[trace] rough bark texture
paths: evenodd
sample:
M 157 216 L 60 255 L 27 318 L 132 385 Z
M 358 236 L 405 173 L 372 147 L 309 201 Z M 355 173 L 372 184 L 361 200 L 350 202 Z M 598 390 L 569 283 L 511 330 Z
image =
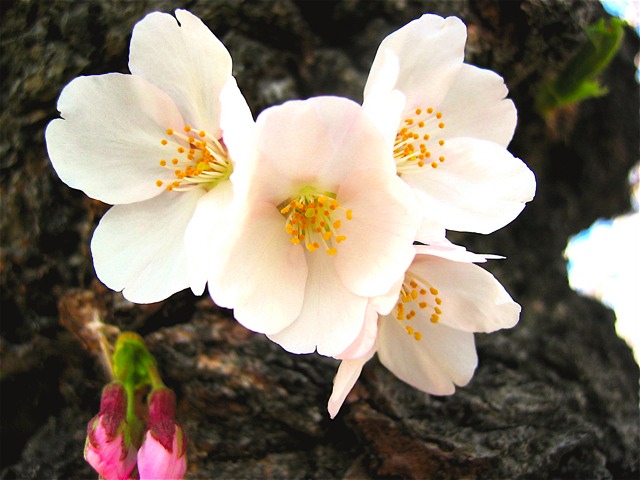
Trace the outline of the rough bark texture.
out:
M 551 130 L 533 111 L 533 95 L 542 78 L 559 70 L 584 39 L 584 27 L 604 14 L 598 2 L 542 1 L 305 1 L 69 1 L 2 1 L 2 111 L 0 119 L 2 178 L 1 336 L 2 478 L 96 478 L 82 456 L 87 421 L 97 412 L 104 373 L 90 351 L 71 333 L 90 307 L 98 308 L 108 322 L 143 334 L 165 377 L 178 396 L 178 416 L 188 434 L 189 478 L 577 478 L 637 478 L 640 473 L 638 369 L 626 344 L 616 336 L 612 311 L 569 290 L 562 252 L 568 238 L 599 218 L 624 213 L 629 207 L 626 175 L 638 153 L 638 89 L 633 77 L 633 57 L 639 44 L 632 30 L 604 79 L 612 92 L 606 97 L 588 101 L 562 116 Z M 480 365 L 471 384 L 449 397 L 432 397 L 408 387 L 372 360 L 336 420 L 330 421 L 325 409 L 337 362 L 316 355 L 294 356 L 236 324 L 229 313 L 186 291 L 156 305 L 134 306 L 96 282 L 88 246 L 93 229 L 106 207 L 63 185 L 49 164 L 42 135 L 46 124 L 57 115 L 55 102 L 63 86 L 76 76 L 127 71 L 128 43 L 133 25 L 151 10 L 169 11 L 185 6 L 202 19 L 232 52 L 235 74 L 255 114 L 274 103 L 321 94 L 340 94 L 359 100 L 378 42 L 389 32 L 426 12 L 460 16 L 469 26 L 467 61 L 502 73 L 519 110 L 519 126 L 510 150 L 529 164 L 539 179 L 536 199 L 513 224 L 490 236 L 452 235 L 473 251 L 502 253 L 509 259 L 488 265 L 523 308 L 522 320 L 514 330 L 477 336 Z

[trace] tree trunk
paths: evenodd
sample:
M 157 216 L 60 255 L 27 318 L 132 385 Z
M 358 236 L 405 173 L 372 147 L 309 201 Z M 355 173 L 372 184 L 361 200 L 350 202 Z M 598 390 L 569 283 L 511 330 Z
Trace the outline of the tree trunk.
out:
M 188 436 L 189 478 L 536 478 L 637 478 L 640 473 L 638 367 L 625 343 L 615 335 L 613 312 L 596 302 L 578 295 L 569 288 L 562 253 L 568 238 L 601 217 L 611 217 L 629 210 L 627 173 L 639 154 L 638 87 L 634 79 L 633 57 L 638 49 L 638 37 L 629 29 L 623 46 L 603 78 L 610 91 L 606 97 L 589 100 L 545 123 L 533 110 L 533 99 L 542 79 L 559 71 L 585 40 L 585 26 L 606 15 L 598 2 L 549 0 L 371 1 L 259 1 L 172 2 L 95 0 L 79 2 L 3 1 L 1 151 L 2 171 L 2 317 L 0 344 L 2 355 L 2 478 L 96 478 L 82 456 L 87 422 L 98 411 L 100 390 L 106 379 L 91 347 L 71 333 L 94 307 L 108 323 L 141 333 L 178 398 L 178 417 Z M 514 223 L 489 236 L 454 234 L 451 239 L 473 251 L 503 254 L 508 259 L 487 265 L 524 309 L 519 325 L 512 330 L 476 336 L 480 363 L 472 382 L 450 397 L 432 397 L 405 385 L 374 360 L 370 362 L 337 418 L 331 421 L 325 409 L 338 362 L 317 355 L 293 356 L 260 335 L 248 332 L 208 299 L 184 291 L 157 305 L 132 305 L 99 284 L 93 271 L 89 246 L 92 231 L 107 207 L 62 184 L 48 161 L 43 135 L 46 124 L 57 116 L 56 101 L 63 86 L 77 76 L 127 71 L 128 45 L 133 25 L 151 10 L 169 11 L 178 6 L 189 9 L 203 20 L 231 51 L 236 77 L 255 115 L 270 105 L 320 94 L 342 95 L 361 101 L 364 82 L 379 42 L 389 33 L 425 12 L 462 17 L 469 29 L 466 61 L 503 74 L 519 112 L 519 125 L 509 150 L 536 171 L 537 196 Z

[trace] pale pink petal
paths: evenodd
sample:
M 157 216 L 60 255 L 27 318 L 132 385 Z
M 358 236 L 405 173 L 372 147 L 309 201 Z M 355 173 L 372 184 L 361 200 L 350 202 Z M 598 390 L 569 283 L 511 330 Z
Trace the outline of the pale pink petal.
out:
M 185 119 L 194 128 L 205 131 L 219 139 L 220 134 L 220 92 L 231 75 L 231 58 L 227 50 L 200 19 L 185 10 L 176 10 L 177 21 L 171 14 L 153 12 L 137 23 L 133 31 L 130 48 L 129 67 L 133 75 L 139 75 L 169 94 L 179 108 Z
M 315 97 L 304 101 L 290 101 L 263 111 L 257 119 L 258 133 L 259 164 L 254 181 L 254 195 L 258 198 L 277 204 L 296 194 L 300 188 L 310 185 L 320 189 L 335 193 L 343 177 L 353 171 L 362 168 L 375 168 L 395 173 L 395 166 L 391 159 L 391 145 L 386 142 L 382 134 L 358 104 L 348 99 L 336 97 Z
M 345 288 L 336 277 L 332 258 L 319 249 L 315 252 L 306 252 L 308 275 L 304 295 L 304 302 L 299 316 L 291 325 L 279 332 L 269 335 L 270 339 L 292 353 L 310 353 L 317 349 L 319 354 L 327 356 L 336 356 L 354 342 L 362 328 L 365 319 L 368 299 L 354 294 Z M 289 246 L 297 249 L 302 247 Z
M 379 327 L 378 356 L 382 364 L 403 381 L 416 388 L 434 395 L 448 395 L 454 393 L 456 385 L 463 386 L 469 382 L 477 365 L 477 358 L 473 334 L 454 329 L 440 324 L 433 324 L 420 313 L 410 321 L 402 322 L 391 316 L 381 318 Z M 405 326 L 410 326 L 422 335 L 421 339 L 417 340 L 405 330 Z
M 202 295 L 206 282 L 213 271 L 221 268 L 222 259 L 228 256 L 235 233 L 235 212 L 233 202 L 235 196 L 232 181 L 223 181 L 199 199 L 192 217 L 186 229 L 184 238 L 187 252 L 187 263 L 190 287 L 195 295 Z
M 246 196 L 249 185 L 250 173 L 255 166 L 256 154 L 256 126 L 249 108 L 233 77 L 230 77 L 223 89 L 220 96 L 221 106 L 221 118 L 222 140 L 227 148 L 230 158 L 234 165 L 234 169 L 231 178 L 236 196 Z
M 370 307 L 374 309 L 379 315 L 388 315 L 397 303 L 402 285 L 404 280 L 404 274 L 397 280 L 386 294 L 370 298 L 369 303 Z
M 446 142 L 443 151 L 446 160 L 435 169 L 428 166 L 410 173 L 403 173 L 402 178 L 413 188 L 427 218 L 443 225 L 450 230 L 490 233 L 504 226 L 517 217 L 528 201 L 532 200 L 536 186 L 534 174 L 521 160 L 514 157 L 502 146 L 493 142 L 468 138 L 456 138 Z
M 224 263 L 209 277 L 209 291 L 215 303 L 223 307 L 235 309 L 234 314 L 236 319 L 247 328 L 256 332 L 272 334 L 280 331 L 292 323 L 299 315 L 302 307 L 308 270 L 303 247 L 292 245 L 285 229 L 285 220 L 276 207 L 270 204 L 254 202 L 243 218 L 237 220 L 239 234 L 227 258 L 219 260 Z
M 407 98 L 407 108 L 411 110 L 417 107 L 435 107 L 441 103 L 454 80 L 464 60 L 464 47 L 466 39 L 466 28 L 460 19 L 453 17 L 444 18 L 434 15 L 427 14 L 413 21 L 391 34 L 382 41 L 371 69 L 364 92 L 365 100 L 370 93 L 377 94 L 390 85 L 388 66 L 395 64 L 388 57 L 394 53 L 398 58 L 398 76 L 394 88 L 400 90 Z
M 338 192 L 337 199 L 345 209 L 352 209 L 353 219 L 343 221 L 339 234 L 346 236 L 346 240 L 339 244 L 335 258 L 336 271 L 339 277 L 347 288 L 359 295 L 370 297 L 385 295 L 406 270 L 414 256 L 413 242 L 417 231 L 419 219 L 414 197 L 410 190 L 397 176 L 383 171 L 370 169 L 356 172 L 343 181 Z
M 363 367 L 366 362 L 372 358 L 377 348 L 374 344 L 370 351 L 362 357 L 346 360 L 342 360 L 339 367 L 334 381 L 333 390 L 328 403 L 328 411 L 332 419 L 335 418 L 348 394 L 352 389 L 360 375 Z
M 51 121 L 46 130 L 46 140 L 49 156 L 58 175 L 70 187 L 83 190 L 88 196 L 111 204 L 136 202 L 153 197 L 164 191 L 156 186 L 156 180 L 166 180 L 173 177 L 173 172 L 160 166 L 160 160 L 167 157 L 169 147 L 160 143 L 166 136 L 166 129 L 178 125 L 183 125 L 183 120 L 170 97 L 145 80 L 131 75 L 108 74 L 104 75 L 75 78 L 62 92 L 57 106 L 63 118 Z
M 377 336 L 378 313 L 370 302 L 366 309 L 364 322 L 363 322 L 361 330 L 355 341 L 345 350 L 334 357 L 342 360 L 348 359 L 352 359 L 361 357 L 366 354 L 374 347 Z
M 517 123 L 517 113 L 513 102 L 506 98 L 508 91 L 503 79 L 497 73 L 466 64 L 463 64 L 461 69 L 443 102 L 437 109 L 443 113 L 444 127 L 441 134 L 444 138 L 465 137 L 470 137 L 492 141 L 506 147 L 511 140 Z M 436 135 L 434 139 L 441 138 Z
M 424 255 L 418 254 L 410 268 L 410 272 L 419 276 L 437 290 L 441 301 L 439 319 L 439 324 L 470 332 L 490 332 L 500 329 L 513 327 L 518 321 L 521 308 L 518 304 L 514 302 L 504 288 L 493 275 L 475 264 L 449 260 L 430 255 Z
M 202 188 L 188 192 L 166 192 L 152 199 L 134 204 L 114 206 L 104 215 L 94 233 L 91 243 L 94 265 L 98 278 L 112 290 L 122 291 L 125 298 L 136 303 L 152 303 L 165 299 L 171 295 L 189 286 L 184 238 L 184 233 L 194 211 L 198 200 L 205 192 Z
M 423 218 L 418 229 L 416 236 L 416 241 L 423 243 L 428 244 L 435 242 L 439 242 L 445 239 L 446 231 L 444 227 L 440 224 L 431 220 L 430 218 Z

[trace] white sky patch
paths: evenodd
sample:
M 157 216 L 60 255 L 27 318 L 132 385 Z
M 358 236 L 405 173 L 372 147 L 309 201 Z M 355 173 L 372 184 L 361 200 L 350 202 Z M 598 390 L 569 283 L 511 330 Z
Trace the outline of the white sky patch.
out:
M 617 217 L 612 220 L 598 220 L 588 229 L 570 239 L 564 254 L 568 261 L 569 284 L 574 290 L 597 299 L 614 309 L 617 318 L 616 329 L 619 335 L 627 341 L 634 350 L 635 359 L 640 365 L 640 215 L 638 208 L 640 201 L 639 179 L 640 175 L 640 163 L 631 170 L 630 177 L 633 209 L 631 213 Z
M 601 0 L 602 5 L 609 14 L 616 16 L 626 21 L 637 30 L 636 31 L 640 34 L 640 0 Z

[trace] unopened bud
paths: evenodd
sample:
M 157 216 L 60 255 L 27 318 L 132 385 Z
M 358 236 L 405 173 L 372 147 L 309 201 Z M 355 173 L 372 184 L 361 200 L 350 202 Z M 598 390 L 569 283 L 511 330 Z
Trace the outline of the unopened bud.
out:
M 132 446 L 126 418 L 127 396 L 123 385 L 117 382 L 113 382 L 105 387 L 102 394 L 100 412 L 89 422 L 84 454 L 85 459 L 105 480 L 115 480 L 128 479 L 136 464 L 136 449 Z
M 149 404 L 149 417 L 148 428 L 143 443 L 138 452 L 137 460 L 140 480 L 165 479 L 182 479 L 186 471 L 187 465 L 186 454 L 186 440 L 182 428 L 175 421 L 175 397 L 172 391 L 167 388 L 161 388 L 151 393 Z

